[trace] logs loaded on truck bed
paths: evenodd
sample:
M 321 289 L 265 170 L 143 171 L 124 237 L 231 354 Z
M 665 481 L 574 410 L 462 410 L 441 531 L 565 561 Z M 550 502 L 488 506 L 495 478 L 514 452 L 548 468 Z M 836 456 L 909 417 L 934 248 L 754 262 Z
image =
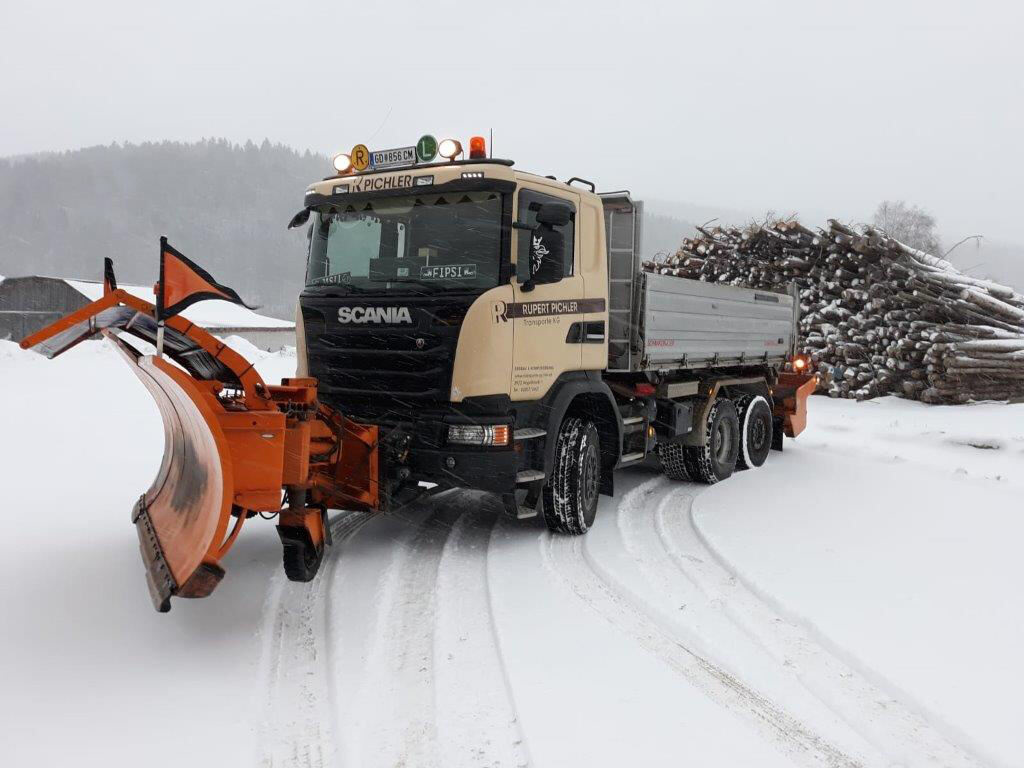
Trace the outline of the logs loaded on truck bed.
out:
M 827 229 L 812 230 L 790 219 L 742 228 L 726 227 L 698 228 L 698 236 L 686 239 L 676 253 L 664 260 L 644 262 L 646 271 L 715 283 L 777 290 L 793 282 L 799 286 L 801 350 L 811 356 L 831 396 L 865 399 L 892 393 L 930 403 L 962 403 L 979 400 L 1008 400 L 1024 397 L 1024 297 L 1014 289 L 961 273 L 951 263 L 905 245 L 875 227 L 851 228 L 831 219 Z

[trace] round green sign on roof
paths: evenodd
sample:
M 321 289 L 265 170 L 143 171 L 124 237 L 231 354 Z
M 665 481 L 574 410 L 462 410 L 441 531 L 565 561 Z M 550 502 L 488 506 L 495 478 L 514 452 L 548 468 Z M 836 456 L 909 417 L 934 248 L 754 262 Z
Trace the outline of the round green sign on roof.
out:
M 428 162 L 434 159 L 437 155 L 438 143 L 434 136 L 428 134 L 421 137 L 416 144 L 416 153 L 419 162 Z

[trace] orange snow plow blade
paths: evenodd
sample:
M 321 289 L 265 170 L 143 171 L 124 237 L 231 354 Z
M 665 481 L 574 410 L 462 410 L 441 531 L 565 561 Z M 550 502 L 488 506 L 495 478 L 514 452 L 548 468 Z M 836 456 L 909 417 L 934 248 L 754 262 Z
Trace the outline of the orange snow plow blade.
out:
M 150 356 L 136 357 L 126 344 L 111 334 L 110 338 L 157 403 L 164 426 L 165 449 L 159 472 L 152 485 L 135 505 L 131 517 L 136 526 L 151 596 L 160 610 L 167 610 L 171 596 L 202 597 L 209 595 L 225 573 L 218 563 L 231 516 L 233 481 L 226 440 L 216 418 L 190 376 L 166 361 Z M 227 545 L 231 544 L 246 517 L 239 516 Z
M 157 477 L 132 510 L 152 601 L 159 612 L 169 610 L 171 597 L 207 597 L 226 574 L 221 562 L 236 539 L 246 519 L 257 513 L 279 513 L 278 530 L 286 549 L 299 547 L 319 565 L 326 539 L 324 520 L 326 508 L 380 509 L 376 427 L 358 425 L 317 402 L 315 379 L 287 379 L 279 386 L 266 385 L 250 363 L 213 336 L 178 315 L 167 319 L 163 347 L 168 359 L 142 353 L 124 340 L 126 334 L 153 343 L 158 329 L 153 305 L 117 289 L 22 341 L 22 345 L 52 357 L 101 332 L 113 344 L 156 401 L 164 425 L 165 450 Z

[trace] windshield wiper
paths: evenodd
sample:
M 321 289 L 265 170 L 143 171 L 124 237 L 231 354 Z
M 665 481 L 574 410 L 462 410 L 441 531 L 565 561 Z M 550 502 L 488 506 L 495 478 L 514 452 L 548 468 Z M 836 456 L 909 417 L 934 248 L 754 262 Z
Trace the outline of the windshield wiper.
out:
M 390 283 L 403 285 L 407 284 L 411 284 L 430 289 L 430 292 L 436 292 L 444 289 L 446 287 L 435 282 L 431 281 L 427 281 L 415 278 L 397 278 L 393 280 L 389 280 Z
M 349 283 L 339 283 L 328 286 L 309 286 L 314 288 L 323 287 L 329 287 L 336 290 L 321 295 L 331 297 L 347 296 L 355 293 L 364 294 L 368 292 L 365 288 Z M 339 289 L 346 289 L 344 290 L 337 290 Z

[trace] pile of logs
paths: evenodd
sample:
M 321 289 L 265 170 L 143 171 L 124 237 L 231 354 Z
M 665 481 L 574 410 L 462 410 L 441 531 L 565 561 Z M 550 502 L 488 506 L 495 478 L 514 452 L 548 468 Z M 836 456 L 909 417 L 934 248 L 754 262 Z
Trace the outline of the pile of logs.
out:
M 644 262 L 646 270 L 711 282 L 785 291 L 789 282 L 798 284 L 801 307 L 801 345 L 822 374 L 830 396 L 867 399 L 891 393 L 930 403 L 962 403 L 979 400 L 1005 400 L 1024 396 L 1024 297 L 1011 288 L 960 273 L 949 262 L 910 247 L 869 226 L 856 230 L 830 219 L 827 229 L 814 231 L 793 220 L 779 220 L 742 228 L 702 227 L 666 260 Z

